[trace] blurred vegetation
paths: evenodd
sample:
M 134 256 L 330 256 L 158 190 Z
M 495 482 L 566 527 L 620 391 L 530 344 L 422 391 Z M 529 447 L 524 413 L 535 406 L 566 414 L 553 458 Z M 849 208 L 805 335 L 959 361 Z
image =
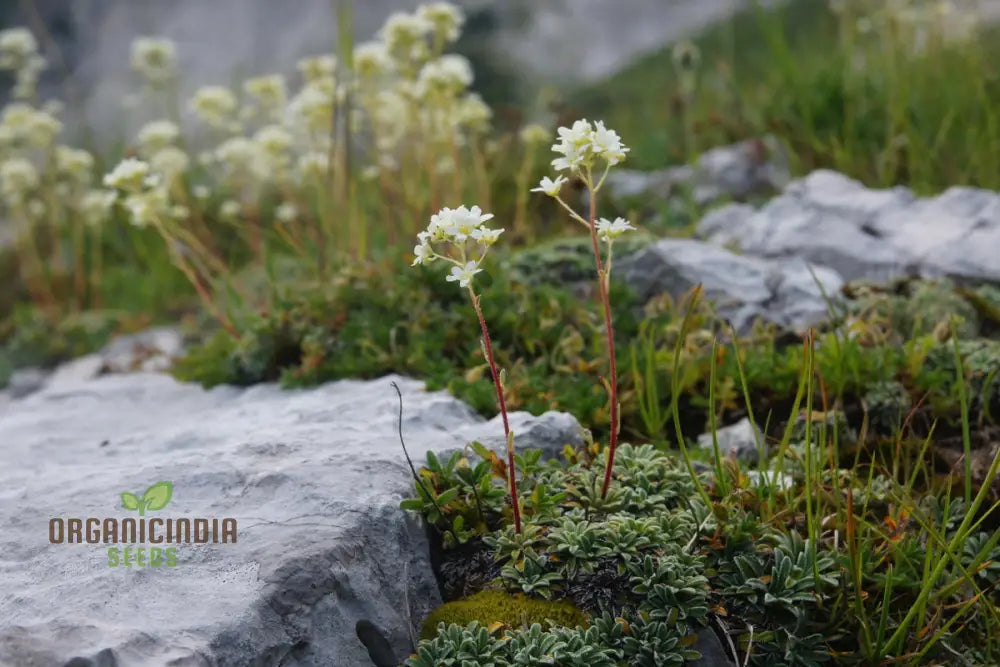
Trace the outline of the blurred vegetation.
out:
M 1000 189 L 1000 77 L 995 65 L 1000 54 L 1000 29 L 983 21 L 960 3 L 792 0 L 767 10 L 756 4 L 711 27 L 687 44 L 659 50 L 614 75 L 567 96 L 567 104 L 576 113 L 604 118 L 632 141 L 631 166 L 648 169 L 686 162 L 704 150 L 738 140 L 773 134 L 787 144 L 797 174 L 823 167 L 839 170 L 873 187 L 905 185 L 928 195 L 956 184 Z

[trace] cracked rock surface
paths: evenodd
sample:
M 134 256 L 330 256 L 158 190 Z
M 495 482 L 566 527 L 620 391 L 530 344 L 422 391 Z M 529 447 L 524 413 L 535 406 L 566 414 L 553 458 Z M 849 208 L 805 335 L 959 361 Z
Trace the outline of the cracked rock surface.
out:
M 837 171 L 819 170 L 788 185 L 782 193 L 758 210 L 739 204 L 712 213 L 699 224 L 699 235 L 718 245 L 736 246 L 744 253 L 769 258 L 796 256 L 832 268 L 848 281 L 861 279 L 881 282 L 907 276 L 946 277 L 1000 283 L 1000 193 L 968 187 L 953 187 L 934 197 L 918 198 L 908 188 L 871 189 Z
M 503 442 L 500 418 L 487 421 L 445 392 L 426 392 L 423 383 L 394 375 L 371 381 L 339 381 L 308 390 L 282 390 L 274 385 L 206 390 L 153 372 L 86 377 L 52 384 L 0 407 L 0 664 L 20 667 L 168 665 L 364 666 L 372 664 L 354 629 L 359 620 L 368 620 L 383 632 L 400 660 L 411 651 L 411 630 L 439 600 L 423 526 L 397 506 L 412 486 L 397 434 L 398 401 L 390 383 L 395 380 L 404 396 L 403 435 L 417 466 L 429 449 L 442 454 L 476 439 L 499 449 Z M 109 543 L 50 544 L 50 518 L 138 518 L 123 506 L 122 492 L 141 494 L 160 480 L 173 482 L 172 495 L 166 507 L 146 509 L 145 518 L 235 518 L 238 524 L 237 543 L 176 544 L 176 565 L 138 566 L 110 566 Z M 551 412 L 536 418 L 524 413 L 511 414 L 518 447 L 540 447 L 554 455 L 564 444 L 580 442 L 580 427 L 570 415 Z

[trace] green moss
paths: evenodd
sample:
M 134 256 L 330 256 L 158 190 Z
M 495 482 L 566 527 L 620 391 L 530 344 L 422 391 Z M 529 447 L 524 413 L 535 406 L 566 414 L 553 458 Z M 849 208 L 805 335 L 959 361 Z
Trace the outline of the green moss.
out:
M 543 242 L 513 254 L 508 261 L 511 274 L 514 280 L 530 285 L 546 284 L 565 285 L 582 282 L 592 282 L 596 280 L 595 265 L 591 238 L 587 235 L 579 235 Z M 651 235 L 642 231 L 637 231 L 624 236 L 614 243 L 614 258 L 620 258 L 640 250 L 654 240 Z M 602 254 L 606 250 L 602 245 Z
M 465 599 L 446 603 L 431 612 L 424 623 L 421 633 L 421 639 L 430 639 L 436 636 L 439 623 L 464 625 L 477 621 L 486 628 L 497 622 L 513 627 L 528 626 L 536 622 L 545 626 L 549 620 L 561 627 L 585 627 L 590 624 L 588 617 L 567 600 L 550 601 L 509 594 L 500 590 L 486 590 Z

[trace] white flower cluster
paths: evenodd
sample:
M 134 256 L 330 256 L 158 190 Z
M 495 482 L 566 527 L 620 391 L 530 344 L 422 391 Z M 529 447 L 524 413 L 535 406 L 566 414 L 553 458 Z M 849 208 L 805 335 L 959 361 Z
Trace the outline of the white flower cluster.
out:
M 259 114 L 265 118 L 272 120 L 278 120 L 287 100 L 287 89 L 286 82 L 283 76 L 275 74 L 257 77 L 249 79 L 244 82 L 244 90 L 256 107 Z
M 468 287 L 475 275 L 481 271 L 479 267 L 489 248 L 495 244 L 504 230 L 487 228 L 484 223 L 494 218 L 492 214 L 484 213 L 479 206 L 460 206 L 456 209 L 444 208 L 432 216 L 427 229 L 418 234 L 418 243 L 414 249 L 415 258 L 412 265 L 428 264 L 438 259 L 443 259 L 455 265 L 447 277 L 447 281 L 458 281 L 461 288 Z M 435 245 L 442 246 L 442 252 L 435 251 Z M 457 253 L 458 257 L 450 256 Z
M 233 130 L 238 103 L 234 95 L 228 88 L 220 86 L 207 86 L 197 90 L 189 103 L 189 109 L 202 121 L 213 128 L 223 130 Z
M 62 123 L 52 114 L 24 103 L 13 103 L 5 107 L 3 113 L 0 117 L 0 148 L 9 150 L 24 149 L 46 149 L 54 144 L 55 138 L 62 130 Z
M 4 199 L 15 205 L 19 204 L 26 200 L 31 191 L 38 186 L 40 181 L 38 171 L 30 161 L 24 158 L 15 157 L 0 163 L 0 192 Z
M 160 150 L 174 144 L 180 136 L 180 130 L 176 124 L 168 120 L 156 120 L 148 123 L 139 130 L 137 137 L 140 152 L 144 155 L 151 155 Z
M 464 23 L 464 17 L 459 9 L 454 5 L 448 2 L 433 2 L 419 7 L 416 14 L 431 25 L 435 41 L 441 45 L 453 43 L 458 39 Z
M 592 167 L 595 160 L 599 158 L 605 161 L 608 167 L 624 162 L 625 154 L 630 151 L 622 143 L 620 138 L 616 132 L 605 127 L 603 121 L 597 121 L 592 124 L 586 120 L 578 120 L 570 128 L 562 127 L 558 129 L 559 142 L 552 146 L 553 151 L 563 156 L 552 160 L 552 166 L 559 171 L 566 170 L 577 172 Z
M 464 56 L 453 54 L 447 54 L 425 64 L 421 69 L 417 77 L 415 91 L 417 96 L 425 100 L 430 98 L 453 97 L 465 90 L 473 82 L 473 73 L 471 65 Z
M 127 192 L 138 192 L 142 190 L 150 174 L 150 166 L 147 162 L 134 158 L 126 158 L 116 165 L 112 171 L 105 175 L 103 182 L 106 187 Z
M 629 149 L 624 146 L 616 132 L 605 127 L 603 121 L 590 122 L 586 120 L 578 120 L 570 127 L 558 127 L 559 142 L 551 147 L 560 156 L 551 163 L 558 170 L 566 170 L 579 175 L 589 190 L 590 198 L 595 197 L 611 167 L 623 161 Z M 557 200 L 570 214 L 573 219 L 592 229 L 600 239 L 610 245 L 625 232 L 636 229 L 628 221 L 620 217 L 612 221 L 602 218 L 588 222 L 560 198 L 561 189 L 570 179 L 559 174 L 554 180 L 547 176 L 542 178 L 539 184 L 531 192 L 540 192 Z M 604 175 L 595 183 L 592 169 L 597 159 L 603 160 L 605 164 Z M 541 130 L 534 130 L 538 134 L 541 138 Z
M 146 84 L 152 87 L 160 87 L 173 79 L 177 73 L 177 52 L 176 45 L 171 40 L 153 37 L 141 37 L 134 40 L 131 47 L 131 68 Z
M 23 27 L 0 30 L 0 71 L 9 71 L 15 73 L 16 81 L 12 93 L 15 99 L 27 100 L 34 97 L 39 77 L 46 66 L 46 59 L 39 54 L 37 41 L 31 32 Z

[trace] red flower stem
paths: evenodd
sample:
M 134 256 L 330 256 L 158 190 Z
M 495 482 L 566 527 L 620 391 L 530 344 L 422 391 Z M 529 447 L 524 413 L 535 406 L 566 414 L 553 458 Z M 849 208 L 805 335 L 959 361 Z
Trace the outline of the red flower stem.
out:
M 516 481 L 513 440 L 511 436 L 503 389 L 495 363 L 491 341 L 483 314 L 480 305 L 479 299 L 470 286 L 469 290 L 480 324 L 483 341 L 495 387 L 498 405 L 502 416 L 507 450 L 509 487 L 516 533 L 521 534 L 521 523 L 519 503 Z
M 606 497 L 610 486 L 617 444 L 618 412 L 616 358 L 614 343 L 614 335 L 608 290 L 608 282 L 600 254 L 595 222 L 596 214 L 596 199 L 595 192 L 591 188 L 590 193 L 588 225 L 590 230 L 593 251 L 597 269 L 600 294 L 603 307 L 609 357 L 610 375 L 610 413 L 611 429 L 607 467 L 602 489 L 602 498 Z

